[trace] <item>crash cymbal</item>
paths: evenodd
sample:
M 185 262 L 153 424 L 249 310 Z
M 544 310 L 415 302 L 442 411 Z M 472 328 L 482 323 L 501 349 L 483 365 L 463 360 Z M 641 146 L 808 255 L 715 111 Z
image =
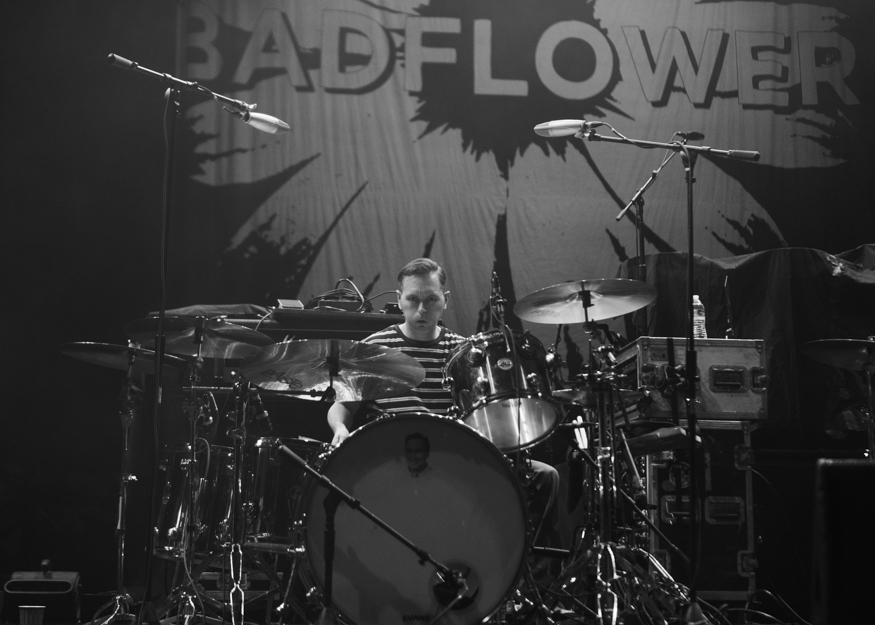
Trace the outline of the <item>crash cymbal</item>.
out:
M 332 379 L 337 401 L 355 401 L 384 398 L 401 394 L 419 385 L 425 377 L 425 371 L 418 361 L 396 349 L 348 340 L 329 339 L 288 341 L 274 344 L 247 358 L 240 365 L 245 378 L 266 390 L 291 392 L 322 391 L 330 385 L 330 357 L 337 356 L 337 375 Z
M 641 281 L 625 279 L 598 279 L 567 282 L 544 288 L 533 292 L 519 300 L 514 307 L 514 313 L 520 318 L 531 322 L 551 324 L 569 324 L 603 320 L 623 315 L 639 309 L 653 301 L 657 293 L 654 287 Z M 584 307 L 585 299 L 588 305 Z
M 239 359 L 255 353 L 262 347 L 274 343 L 271 338 L 257 331 L 231 323 L 222 318 L 204 319 L 200 355 L 207 358 L 230 359 Z M 198 353 L 198 347 L 194 341 L 198 318 L 175 316 L 166 318 L 164 324 L 165 352 L 185 357 L 195 357 Z M 150 317 L 131 322 L 125 328 L 125 332 L 132 340 L 153 348 L 158 326 L 158 317 Z
M 154 374 L 155 360 L 155 351 L 139 347 L 90 342 L 75 342 L 61 345 L 60 351 L 65 354 L 89 363 L 114 369 L 127 371 L 133 357 L 133 373 L 138 373 Z M 170 354 L 165 354 L 163 362 L 165 367 L 174 368 L 181 367 L 185 364 L 184 360 Z
M 584 387 L 582 388 L 558 389 L 553 391 L 552 396 L 556 399 L 563 402 L 575 403 L 587 407 L 593 407 L 597 405 L 597 392 L 589 388 Z M 615 402 L 622 401 L 625 405 L 646 397 L 643 393 L 627 389 L 614 389 L 612 395 Z
M 851 339 L 824 339 L 804 343 L 800 349 L 801 352 L 819 362 L 841 368 L 862 371 L 867 365 L 875 367 L 875 341 L 871 340 Z

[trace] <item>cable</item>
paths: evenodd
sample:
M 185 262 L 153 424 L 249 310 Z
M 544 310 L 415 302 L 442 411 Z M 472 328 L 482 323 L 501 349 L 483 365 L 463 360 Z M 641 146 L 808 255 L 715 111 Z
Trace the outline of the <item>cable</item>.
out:
M 787 625 L 785 622 L 775 617 L 764 612 L 759 611 L 745 608 L 727 608 L 725 612 L 738 612 L 748 614 L 752 614 L 761 617 L 771 619 L 771 621 L 780 625 Z
M 788 534 L 792 534 L 792 527 L 786 513 L 786 506 L 783 505 L 782 499 L 779 493 L 766 477 L 755 469 L 751 468 L 752 474 L 756 475 L 766 483 L 775 495 L 778 501 L 782 503 L 780 507 L 782 517 L 788 530 Z M 796 545 L 794 541 L 790 538 L 790 544 L 799 565 L 802 576 L 806 584 L 810 587 L 810 582 Z
M 758 594 L 764 594 L 770 597 L 776 601 L 794 617 L 800 621 L 804 625 L 811 625 L 811 623 L 802 618 L 799 614 L 794 611 L 791 607 L 784 599 L 777 595 L 776 595 L 765 589 L 761 589 L 755 591 L 745 605 L 747 609 L 752 602 L 753 598 Z

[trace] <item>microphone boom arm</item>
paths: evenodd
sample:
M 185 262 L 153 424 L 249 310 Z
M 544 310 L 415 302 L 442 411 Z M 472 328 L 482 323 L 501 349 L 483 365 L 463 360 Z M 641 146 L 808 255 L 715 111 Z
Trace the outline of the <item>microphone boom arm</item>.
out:
M 711 154 L 718 156 L 740 160 L 759 161 L 760 153 L 756 151 L 740 150 L 725 150 L 704 146 L 685 144 L 678 142 L 660 142 L 607 136 L 598 134 L 590 129 L 575 133 L 574 138 L 581 138 L 590 141 L 602 141 L 629 144 L 646 149 L 657 149 L 662 148 L 672 150 L 676 152 L 686 149 L 692 151 Z
M 272 116 L 251 112 L 256 109 L 257 104 L 251 104 L 217 93 L 198 83 L 182 80 L 166 73 L 158 72 L 142 66 L 137 63 L 115 54 L 108 54 L 107 63 L 122 69 L 134 71 L 169 84 L 171 88 L 194 91 L 208 94 L 221 105 L 226 111 L 259 130 L 270 133 L 284 132 L 290 130 L 288 124 Z

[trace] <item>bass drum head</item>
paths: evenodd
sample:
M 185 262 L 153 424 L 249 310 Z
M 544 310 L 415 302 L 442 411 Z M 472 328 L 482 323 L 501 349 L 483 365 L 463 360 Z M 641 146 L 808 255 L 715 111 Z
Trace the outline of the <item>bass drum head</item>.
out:
M 511 467 L 499 450 L 476 431 L 452 419 L 419 413 L 385 418 L 361 427 L 329 455 L 322 473 L 368 510 L 438 562 L 465 574 L 469 590 L 465 597 L 440 620 L 442 624 L 472 624 L 486 619 L 500 604 L 520 575 L 527 547 L 527 517 L 522 491 Z M 336 511 L 332 590 L 332 606 L 357 625 L 387 625 L 430 622 L 443 608 L 456 592 L 441 587 L 432 563 L 420 564 L 417 555 L 372 521 L 343 502 Z M 326 516 L 323 505 L 327 489 L 312 483 L 304 499 L 305 544 L 309 563 L 319 585 L 325 589 L 324 532 Z

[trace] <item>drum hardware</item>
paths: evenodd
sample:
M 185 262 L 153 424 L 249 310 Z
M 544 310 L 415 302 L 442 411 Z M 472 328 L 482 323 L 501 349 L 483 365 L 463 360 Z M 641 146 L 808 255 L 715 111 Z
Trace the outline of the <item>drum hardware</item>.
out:
M 869 460 L 875 462 L 875 397 L 873 397 L 873 375 L 875 375 L 875 336 L 871 336 L 864 340 L 854 339 L 826 339 L 811 341 L 803 344 L 799 351 L 821 363 L 845 369 L 863 372 L 866 380 L 868 416 L 867 424 L 868 452 Z
M 112 613 L 99 623 L 106 625 L 117 622 L 132 622 L 136 617 L 130 610 L 134 599 L 124 589 L 124 572 L 128 484 L 137 481 L 137 477 L 129 472 L 129 447 L 131 427 L 140 407 L 142 391 L 136 387 L 132 376 L 154 371 L 155 352 L 133 344 L 125 346 L 100 343 L 81 342 L 65 344 L 59 349 L 64 353 L 78 359 L 109 368 L 126 371 L 121 394 L 122 404 L 120 414 L 123 436 L 116 533 L 117 547 L 116 593 L 111 600 L 99 608 L 91 622 L 97 623 L 98 614 L 112 607 Z M 181 358 L 167 356 L 164 363 L 173 368 L 185 363 Z
M 234 447 L 216 447 L 206 444 L 204 463 L 198 460 L 197 442 L 206 440 L 197 438 L 197 424 L 205 419 L 207 404 L 195 397 L 200 358 L 191 359 L 190 386 L 192 393 L 190 416 L 192 443 L 183 448 L 189 455 L 183 472 L 188 483 L 181 496 L 182 503 L 173 506 L 170 517 L 178 524 L 166 532 L 170 545 L 157 544 L 156 555 L 162 556 L 162 548 L 184 571 L 186 578 L 159 603 L 156 611 L 160 617 L 176 606 L 177 617 L 187 621 L 195 616 L 195 598 L 204 618 L 208 618 L 206 605 L 222 613 L 227 607 L 233 624 L 243 623 L 246 603 L 270 594 L 282 586 L 282 580 L 260 559 L 259 550 L 245 557 L 271 581 L 272 588 L 247 599 L 245 591 L 244 555 L 246 523 L 244 517 L 246 505 L 244 487 L 244 446 L 249 428 L 257 426 L 260 432 L 267 433 L 271 428 L 269 417 L 255 388 L 238 376 L 232 389 L 233 409 L 224 416 L 232 421 L 226 432 Z M 200 591 L 198 580 L 217 560 L 226 558 L 230 572 L 230 580 L 225 589 L 228 602 L 216 600 Z M 155 533 L 161 538 L 162 520 L 166 511 L 163 507 Z M 164 500 L 168 502 L 167 489 L 173 485 L 169 475 Z
M 614 370 L 613 345 L 594 346 L 593 335 L 602 328 L 595 321 L 638 310 L 655 298 L 655 288 L 639 282 L 606 280 L 566 283 L 537 291 L 519 301 L 514 310 L 520 318 L 537 322 L 568 323 L 583 322 L 588 338 L 586 371 L 578 376 L 575 382 L 553 392 L 553 398 L 563 403 L 581 406 L 584 415 L 558 427 L 574 432 L 568 472 L 583 481 L 586 470 L 591 476 L 588 522 L 580 531 L 575 548 L 544 597 L 555 611 L 571 608 L 601 624 L 614 623 L 623 614 L 635 612 L 661 622 L 691 601 L 686 588 L 674 582 L 650 554 L 634 545 L 634 534 L 619 521 L 628 510 L 652 529 L 657 530 L 638 503 L 644 490 L 632 451 L 654 442 L 627 437 L 620 425 L 629 422 L 627 407 L 647 398 L 640 390 L 619 389 L 622 376 Z M 576 491 L 569 485 L 567 506 L 573 510 L 587 486 Z M 656 436 L 658 445 L 678 445 L 673 436 Z M 626 467 L 622 477 L 630 483 L 625 487 L 620 474 L 620 465 Z

